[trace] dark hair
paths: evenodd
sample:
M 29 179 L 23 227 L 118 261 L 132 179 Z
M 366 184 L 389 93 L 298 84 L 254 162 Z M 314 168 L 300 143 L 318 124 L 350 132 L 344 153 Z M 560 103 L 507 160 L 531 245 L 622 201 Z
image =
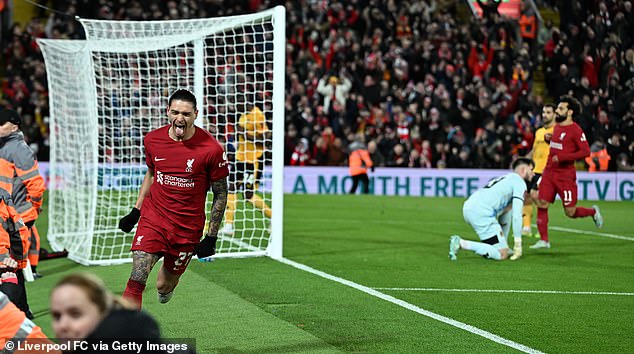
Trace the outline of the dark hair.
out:
M 22 120 L 18 112 L 15 111 L 11 109 L 4 109 L 0 111 L 0 125 L 4 125 L 6 122 L 10 122 L 20 127 L 22 123 Z
M 180 100 L 184 101 L 189 102 L 193 105 L 194 110 L 196 110 L 197 104 L 195 95 L 190 91 L 185 89 L 177 89 L 170 97 L 168 103 L 168 107 L 170 107 L 172 103 L 173 100 Z
M 546 104 L 544 104 L 543 108 L 549 107 L 549 108 L 553 109 L 553 112 L 556 108 L 556 106 L 554 104 L 550 103 Z
M 519 166 L 523 164 L 525 164 L 531 166 L 531 168 L 534 168 L 535 165 L 533 160 L 529 158 L 523 157 L 519 157 L 512 163 L 511 168 L 514 170 Z
M 575 118 L 581 113 L 581 105 L 579 101 L 575 98 L 571 96 L 563 96 L 558 100 L 561 102 L 567 103 L 568 107 L 568 109 L 573 111 L 572 117 Z

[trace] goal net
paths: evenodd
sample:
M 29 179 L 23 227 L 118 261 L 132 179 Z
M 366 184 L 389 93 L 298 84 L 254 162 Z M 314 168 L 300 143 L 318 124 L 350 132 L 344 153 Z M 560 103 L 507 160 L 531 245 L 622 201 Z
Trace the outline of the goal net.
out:
M 169 95 L 177 89 L 188 89 L 197 96 L 199 114 L 195 124 L 210 131 L 224 147 L 230 159 L 230 180 L 237 180 L 234 232 L 219 237 L 216 257 L 270 256 L 276 258 L 282 256 L 284 100 L 285 28 L 285 12 L 282 6 L 255 14 L 205 19 L 169 21 L 118 21 L 80 20 L 86 32 L 87 40 L 38 40 L 46 63 L 50 96 L 50 145 L 49 223 L 48 240 L 55 250 L 67 249 L 71 259 L 83 264 L 111 264 L 131 261 L 130 247 L 134 233 L 124 233 L 117 228 L 118 222 L 135 204 L 140 186 L 146 171 L 143 138 L 147 132 L 168 124 L 166 112 Z M 251 183 L 236 178 L 236 155 L 251 157 L 259 177 Z M 244 117 L 255 112 L 271 133 L 255 140 L 238 127 L 249 129 Z M 254 193 L 269 209 L 244 197 Z M 210 192 L 207 199 L 207 217 L 213 196 Z

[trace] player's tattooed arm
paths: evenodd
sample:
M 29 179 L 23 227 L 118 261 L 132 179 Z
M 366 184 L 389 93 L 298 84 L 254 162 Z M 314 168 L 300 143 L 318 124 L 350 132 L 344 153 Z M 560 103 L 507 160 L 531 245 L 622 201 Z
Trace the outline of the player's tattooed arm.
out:
M 227 202 L 228 186 L 227 182 L 227 178 L 223 178 L 223 179 L 212 182 L 211 188 L 214 196 L 213 195 L 212 209 L 211 207 L 209 227 L 207 235 L 213 237 L 217 236 L 218 231 L 223 218 Z
M 133 264 L 130 279 L 143 283 L 147 281 L 149 275 L 153 267 L 159 259 L 158 255 L 153 254 L 138 250 L 133 252 Z

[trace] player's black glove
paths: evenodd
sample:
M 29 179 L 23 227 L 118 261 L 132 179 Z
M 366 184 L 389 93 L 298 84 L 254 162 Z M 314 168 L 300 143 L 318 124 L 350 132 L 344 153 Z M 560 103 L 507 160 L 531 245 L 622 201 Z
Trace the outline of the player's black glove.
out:
M 217 236 L 205 236 L 201 242 L 196 246 L 195 253 L 199 259 L 209 257 L 215 254 L 216 248 Z
M 123 231 L 125 232 L 129 232 L 132 230 L 139 220 L 140 216 L 140 211 L 138 208 L 134 207 L 129 214 L 125 216 L 120 219 L 118 227 Z

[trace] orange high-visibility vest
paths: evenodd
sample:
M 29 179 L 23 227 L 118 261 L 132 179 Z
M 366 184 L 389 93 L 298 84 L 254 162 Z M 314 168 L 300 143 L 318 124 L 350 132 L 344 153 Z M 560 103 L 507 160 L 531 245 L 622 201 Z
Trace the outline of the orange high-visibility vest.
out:
M 536 21 L 535 16 L 527 16 L 522 14 L 519 20 L 520 34 L 522 38 L 527 38 L 534 39 L 536 36 Z
M 4 293 L 0 291 L 0 317 L 2 320 L 2 325 L 0 325 L 0 351 L 4 351 L 6 343 L 10 340 L 15 345 L 19 341 L 23 343 L 28 342 L 41 344 L 46 343 L 52 343 L 46 336 L 39 327 L 34 324 L 33 322 L 26 318 L 25 314 L 14 305 Z M 33 353 L 42 351 L 22 350 L 18 350 L 14 351 L 7 348 L 7 352 L 22 353 Z M 58 351 L 50 351 L 56 353 L 62 353 Z
M 604 149 L 594 152 L 592 152 L 589 156 L 584 159 L 589 166 L 589 172 L 607 171 L 608 169 L 609 162 L 611 158 L 606 149 Z
M 368 151 L 363 149 L 359 149 L 352 152 L 349 157 L 349 172 L 351 176 L 354 176 L 362 174 L 367 174 L 367 168 L 373 167 L 373 163 L 371 159 Z
M 43 200 L 43 195 L 45 191 L 45 185 L 43 177 L 40 175 L 38 163 L 33 157 L 33 153 L 30 148 L 26 145 L 22 132 L 16 131 L 4 138 L 4 144 L 0 152 L 0 187 L 5 189 L 12 197 L 15 209 L 21 216 L 26 223 L 37 219 Z
M 18 268 L 25 269 L 28 258 L 29 240 L 30 234 L 28 229 L 15 209 L 10 196 L 6 190 L 0 188 L 0 260 L 9 256 L 18 262 Z

